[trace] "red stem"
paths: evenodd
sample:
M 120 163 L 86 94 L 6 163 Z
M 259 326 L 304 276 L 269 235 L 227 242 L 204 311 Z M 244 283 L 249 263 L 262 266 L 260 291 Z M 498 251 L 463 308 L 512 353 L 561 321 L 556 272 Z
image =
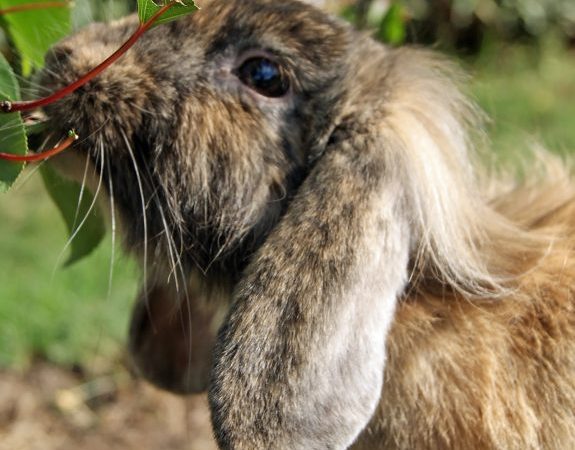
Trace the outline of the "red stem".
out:
M 72 93 L 90 81 L 114 63 L 130 49 L 148 29 L 152 27 L 156 21 L 160 17 L 176 4 L 176 1 L 172 1 L 161 8 L 148 20 L 140 25 L 133 35 L 115 52 L 102 63 L 74 82 L 60 90 L 46 97 L 37 100 L 27 101 L 17 101 L 13 102 L 7 101 L 0 102 L 0 110 L 6 113 L 18 111 L 25 111 L 42 107 L 50 104 Z
M 6 14 L 22 12 L 31 10 L 52 8 L 65 7 L 70 6 L 70 1 L 53 1 L 51 2 L 31 3 L 0 9 L 0 15 L 6 15 Z
M 78 139 L 78 135 L 75 133 L 71 133 L 69 137 L 57 146 L 51 149 L 44 152 L 34 154 L 26 155 L 17 155 L 8 153 L 4 153 L 0 152 L 0 159 L 9 161 L 14 162 L 36 162 L 45 160 L 62 152 L 68 148 Z

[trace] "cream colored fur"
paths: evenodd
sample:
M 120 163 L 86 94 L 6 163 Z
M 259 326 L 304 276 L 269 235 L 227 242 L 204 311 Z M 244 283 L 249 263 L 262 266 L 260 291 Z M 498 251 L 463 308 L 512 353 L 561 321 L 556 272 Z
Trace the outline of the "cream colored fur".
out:
M 392 79 L 387 121 L 390 138 L 402 144 L 407 180 L 416 206 L 411 216 L 421 236 L 413 266 L 412 283 L 399 302 L 394 323 L 387 340 L 388 357 L 380 407 L 354 449 L 575 449 L 575 246 L 575 186 L 562 162 L 540 151 L 526 182 L 516 182 L 508 175 L 505 182 L 485 182 L 488 177 L 476 175 L 469 164 L 477 159 L 470 135 L 482 128 L 473 108 L 456 86 L 460 77 L 450 64 L 425 51 L 401 50 L 392 52 L 397 61 L 388 75 Z

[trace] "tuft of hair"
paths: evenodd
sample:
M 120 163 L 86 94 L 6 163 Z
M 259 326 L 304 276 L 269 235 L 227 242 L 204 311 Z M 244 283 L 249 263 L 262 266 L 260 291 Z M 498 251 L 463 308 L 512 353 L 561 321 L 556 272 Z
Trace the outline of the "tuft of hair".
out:
M 407 187 L 407 196 L 416 237 L 413 250 L 411 287 L 415 290 L 437 288 L 448 288 L 472 298 L 497 298 L 510 293 L 517 277 L 534 266 L 551 248 L 557 233 L 547 229 L 534 230 L 530 225 L 575 197 L 566 169 L 555 158 L 538 151 L 541 168 L 539 180 L 548 172 L 557 182 L 549 187 L 554 194 L 546 199 L 528 186 L 510 182 L 495 184 L 484 183 L 485 177 L 474 169 L 478 165 L 480 144 L 485 142 L 483 132 L 484 115 L 460 88 L 467 79 L 455 64 L 436 54 L 422 49 L 392 49 L 388 57 L 392 59 L 387 76 L 388 85 L 393 87 L 386 102 L 384 136 L 399 149 L 398 159 Z M 541 181 L 536 185 L 541 193 Z

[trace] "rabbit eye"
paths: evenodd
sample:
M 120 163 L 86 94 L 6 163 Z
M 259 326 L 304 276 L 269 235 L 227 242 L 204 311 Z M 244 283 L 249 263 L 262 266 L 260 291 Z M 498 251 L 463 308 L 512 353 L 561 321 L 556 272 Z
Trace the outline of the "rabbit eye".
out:
M 261 57 L 253 57 L 243 62 L 239 68 L 234 71 L 235 75 L 246 85 L 262 95 L 271 98 L 276 98 L 284 96 L 289 91 L 289 80 L 284 71 L 279 64 L 267 58 Z

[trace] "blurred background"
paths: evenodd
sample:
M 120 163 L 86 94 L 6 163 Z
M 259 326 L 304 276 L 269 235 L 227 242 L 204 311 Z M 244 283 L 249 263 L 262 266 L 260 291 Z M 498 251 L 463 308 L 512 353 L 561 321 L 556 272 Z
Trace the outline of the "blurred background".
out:
M 198 397 L 182 402 L 137 383 L 126 368 L 124 348 L 131 304 L 136 294 L 140 274 L 135 263 L 114 250 L 110 237 L 89 257 L 68 268 L 60 267 L 66 253 L 67 228 L 45 192 L 33 167 L 24 174 L 10 194 L 0 196 L 0 382 L 0 449 L 41 449 L 103 448 L 164 448 L 211 449 L 204 400 Z M 472 76 L 468 91 L 492 118 L 488 128 L 492 148 L 487 165 L 516 165 L 534 142 L 567 157 L 575 151 L 575 1 L 571 0 L 321 0 L 309 1 L 343 16 L 389 45 L 416 44 L 435 48 L 456 57 Z M 135 10 L 137 0 L 75 0 L 74 17 L 76 28 L 95 20 L 111 20 Z

